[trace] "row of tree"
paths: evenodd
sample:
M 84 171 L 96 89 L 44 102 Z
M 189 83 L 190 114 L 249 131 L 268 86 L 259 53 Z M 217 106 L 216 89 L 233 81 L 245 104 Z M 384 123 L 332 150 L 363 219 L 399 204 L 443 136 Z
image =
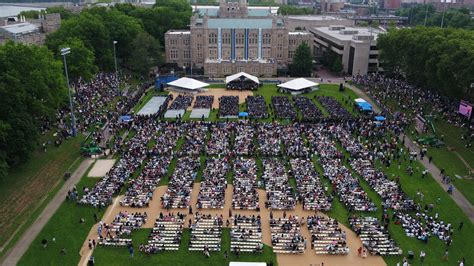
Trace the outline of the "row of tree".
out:
M 281 5 L 278 10 L 278 14 L 285 15 L 309 15 L 314 13 L 313 8 L 301 7 L 296 6 L 292 5 Z
M 460 29 L 427 27 L 416 27 L 411 29 L 391 30 L 386 34 L 379 35 L 377 45 L 381 51 L 380 60 L 385 71 L 389 74 L 402 76 L 412 83 L 424 87 L 436 89 L 443 94 L 452 97 L 474 99 L 473 90 L 469 88 L 474 82 L 474 31 Z
M 34 150 L 40 135 L 40 127 L 46 118 L 53 118 L 58 108 L 64 104 L 66 92 L 61 62 L 55 59 L 53 53 L 43 46 L 17 44 L 12 42 L 8 42 L 0 47 L 0 173 L 0 179 L 7 176 L 9 167 L 17 165 L 27 160 L 30 154 Z
M 470 29 L 474 29 L 474 22 L 471 18 L 469 9 L 465 8 L 451 8 L 438 12 L 434 6 L 430 4 L 418 4 L 408 8 L 402 8 L 397 10 L 396 14 L 400 16 L 408 17 L 408 21 L 410 25 L 414 26 L 419 25 L 427 26 L 444 27 L 448 27 Z

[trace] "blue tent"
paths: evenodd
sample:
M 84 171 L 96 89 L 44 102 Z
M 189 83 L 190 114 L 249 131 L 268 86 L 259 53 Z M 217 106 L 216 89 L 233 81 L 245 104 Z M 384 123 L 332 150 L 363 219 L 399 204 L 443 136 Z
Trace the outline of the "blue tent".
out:
M 361 109 L 363 111 L 372 111 L 372 107 L 370 106 L 362 106 Z
M 373 118 L 377 121 L 384 121 L 387 119 L 383 116 L 376 116 Z
M 239 117 L 248 117 L 248 113 L 246 112 L 240 112 L 239 115 Z
M 132 119 L 130 115 L 124 115 L 120 117 L 119 120 L 123 122 L 128 122 L 132 120 Z

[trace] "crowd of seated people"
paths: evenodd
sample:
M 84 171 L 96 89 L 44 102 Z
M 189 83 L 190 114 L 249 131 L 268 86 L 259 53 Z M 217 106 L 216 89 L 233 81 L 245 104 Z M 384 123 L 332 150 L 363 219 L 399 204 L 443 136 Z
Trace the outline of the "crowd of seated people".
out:
M 199 158 L 183 157 L 178 159 L 175 170 L 172 175 L 166 192 L 161 198 L 162 207 L 167 209 L 174 208 L 188 208 L 190 204 L 191 193 L 193 186 L 198 170 L 200 166 L 200 162 Z
M 151 118 L 142 120 L 142 123 L 136 123 L 132 129 L 137 133 L 123 145 L 126 149 L 118 161 L 98 183 L 92 189 L 86 188 L 82 197 L 78 203 L 92 205 L 96 207 L 100 206 L 104 207 L 112 202 L 112 197 L 121 189 L 132 174 L 139 168 L 146 157 L 148 150 L 146 146 L 152 137 L 158 127 L 156 120 Z
M 293 157 L 309 157 L 310 155 L 309 151 L 310 151 L 303 138 L 303 133 L 305 130 L 305 124 L 298 124 L 296 123 L 291 125 L 281 127 L 281 131 L 280 131 L 279 135 L 283 143 L 286 150 L 286 155 Z
M 304 210 L 329 211 L 331 208 L 332 201 L 332 197 L 327 195 L 327 188 L 323 187 L 320 180 L 319 175 L 315 170 L 312 161 L 309 159 L 304 159 L 296 158 L 290 160 L 290 167 L 291 165 L 290 175 L 293 175 L 295 177 L 297 186 L 297 197 L 302 203 Z
M 255 159 L 251 158 L 236 158 L 234 162 L 233 194 L 232 205 L 232 209 L 240 209 L 259 210 L 259 199 L 257 190 L 258 186 L 257 181 L 257 167 Z
M 236 213 L 231 219 L 231 229 L 230 233 L 231 237 L 231 251 L 238 253 L 242 252 L 259 253 L 263 252 L 261 221 L 260 216 L 251 215 L 253 216 L 237 215 Z
M 281 131 L 281 126 L 277 124 L 261 123 L 257 125 L 257 132 L 258 136 L 257 140 L 258 144 L 258 151 L 261 155 L 266 156 L 280 156 L 282 151 L 281 150 L 281 141 L 280 137 Z
M 178 251 L 182 236 L 183 226 L 185 215 L 178 212 L 177 216 L 171 213 L 165 215 L 161 212 L 159 216 L 155 221 L 154 226 L 149 236 L 146 244 L 141 244 L 139 247 L 139 251 L 146 254 L 155 254 L 161 251 Z
M 331 117 L 341 119 L 348 119 L 352 118 L 352 116 L 335 98 L 328 96 L 318 96 L 317 98 L 318 100 L 321 104 L 329 113 Z
M 291 215 L 287 218 L 276 218 L 278 219 L 271 218 L 270 220 L 271 240 L 274 253 L 300 254 L 305 252 L 304 239 L 301 233 L 300 222 L 297 216 L 291 216 Z
M 354 216 L 349 218 L 349 223 L 351 227 L 359 237 L 361 239 L 365 249 L 367 249 L 371 254 L 376 255 L 384 256 L 391 255 L 401 255 L 403 252 L 398 246 L 395 241 L 391 238 L 389 233 L 385 227 L 381 225 L 377 219 L 373 217 L 360 217 Z
M 199 213 L 196 213 L 194 221 L 191 227 L 191 234 L 189 246 L 189 251 L 202 251 L 205 253 L 206 257 L 210 257 L 209 252 L 212 251 L 217 251 L 217 252 L 221 250 L 221 242 L 223 221 L 222 217 L 218 216 L 213 216 L 210 214 L 207 215 Z
M 325 217 L 317 215 L 312 216 L 307 216 L 307 224 L 308 228 L 311 233 L 311 245 L 312 247 L 318 255 L 322 254 L 341 255 L 347 255 L 349 251 L 346 240 L 346 233 L 339 226 L 337 220 L 329 217 Z
M 207 109 L 211 109 L 214 100 L 214 96 L 210 95 L 197 95 L 195 101 L 193 108 L 197 109 L 200 108 Z
M 132 243 L 131 235 L 132 231 L 136 230 L 140 228 L 146 223 L 147 219 L 147 213 L 136 212 L 134 213 L 123 212 L 119 212 L 114 218 L 111 224 L 100 224 L 99 234 L 98 245 L 117 247 L 126 247 Z
M 221 209 L 224 207 L 225 199 L 225 192 L 227 185 L 227 173 L 229 170 L 229 163 L 227 158 L 212 158 L 210 157 L 206 159 L 206 165 L 203 171 L 202 180 L 198 196 L 197 205 L 199 209 L 203 208 L 206 209 Z
M 186 110 L 189 106 L 190 108 L 193 98 L 193 96 L 186 95 L 182 95 L 180 94 L 175 98 L 171 104 L 168 109 L 171 110 Z
M 204 151 L 206 139 L 207 137 L 208 125 L 204 123 L 198 122 L 190 122 L 181 125 L 181 130 L 185 131 L 183 135 L 184 137 L 184 142 L 179 153 L 182 156 L 187 155 L 194 156 L 199 155 Z
M 319 109 L 308 97 L 302 96 L 296 96 L 292 98 L 295 103 L 296 108 L 298 109 L 302 116 L 303 121 L 316 121 L 322 118 L 323 116 L 322 112 Z
M 242 80 L 238 80 L 232 81 L 226 84 L 226 89 L 231 90 L 258 90 L 259 84 L 254 82 L 254 81 L 246 79 Z
M 237 96 L 223 96 L 219 98 L 219 118 L 236 117 L 238 117 L 239 113 L 239 97 Z
M 124 197 L 120 201 L 120 206 L 133 207 L 148 207 L 149 203 L 153 196 L 153 192 L 158 185 L 160 181 L 167 173 L 168 167 L 171 161 L 171 157 L 153 156 L 149 160 L 142 171 L 138 177 L 130 181 L 129 185 Z
M 296 200 L 293 193 L 292 188 L 289 184 L 288 175 L 287 175 L 285 166 L 281 160 L 276 159 L 272 158 L 273 159 L 265 159 L 262 161 L 263 165 L 263 174 L 262 178 L 266 192 L 266 199 L 265 204 L 267 208 L 274 210 L 291 210 L 295 208 L 296 204 Z
M 406 114 L 405 119 L 413 119 L 416 114 L 426 115 L 431 113 L 438 114 L 449 123 L 459 127 L 469 127 L 468 121 L 458 114 L 459 101 L 452 100 L 439 94 L 436 90 L 423 88 L 410 84 L 406 80 L 388 77 L 382 74 L 370 74 L 366 75 L 358 75 L 353 77 L 353 81 L 357 84 L 361 85 L 370 97 L 387 113 L 397 113 L 393 109 L 389 107 L 392 102 L 396 103 L 398 110 L 402 110 Z
M 268 113 L 266 104 L 265 100 L 263 96 L 258 95 L 256 96 L 249 96 L 246 98 L 246 102 L 248 114 L 250 118 L 252 118 L 263 119 L 268 118 L 269 114 Z
M 209 155 L 226 155 L 230 153 L 230 141 L 231 135 L 233 131 L 233 123 L 215 123 L 210 126 L 210 138 L 207 144 L 206 153 Z
M 335 144 L 329 137 L 334 128 L 320 125 L 313 128 L 313 134 L 319 130 L 319 135 L 322 137 L 313 143 L 317 152 L 320 157 L 319 161 L 324 171 L 325 176 L 330 179 L 334 191 L 338 194 L 341 201 L 352 211 L 364 211 L 368 212 L 372 211 L 376 211 L 376 206 L 369 198 L 363 188 L 361 187 L 358 179 L 352 175 L 351 171 L 345 166 L 340 158 L 338 153 L 334 154 L 330 154 L 333 149 L 327 147 Z
M 363 146 L 358 140 L 351 135 L 349 131 L 337 125 L 332 131 L 332 135 L 339 140 L 343 148 L 351 154 L 351 160 L 350 165 L 357 173 L 365 179 L 372 189 L 374 189 L 382 198 L 385 207 L 389 207 L 396 210 L 410 210 L 414 209 L 414 201 L 407 196 L 396 182 L 388 179 L 384 173 L 376 169 L 374 163 L 372 162 L 374 157 L 371 151 Z
M 253 142 L 255 134 L 255 128 L 247 121 L 240 121 L 235 126 L 235 135 L 233 152 L 238 155 L 253 155 L 254 153 L 255 147 Z
M 452 235 L 453 227 L 451 224 L 439 219 L 438 214 L 430 215 L 425 211 L 418 210 L 414 216 L 410 214 L 401 212 L 397 212 L 395 215 L 397 221 L 394 223 L 401 224 L 406 233 L 407 236 L 416 238 L 427 243 L 430 236 L 436 236 L 441 240 L 448 244 L 452 241 Z
M 275 116 L 280 119 L 289 119 L 293 120 L 297 118 L 297 114 L 291 102 L 288 97 L 284 96 L 272 96 L 271 99 L 273 109 L 275 113 Z
M 174 123 L 163 122 L 162 127 L 161 125 L 162 130 L 159 134 L 155 134 L 153 137 L 155 144 L 151 151 L 152 154 L 167 155 L 174 155 L 175 151 L 173 150 L 176 148 L 177 140 L 181 137 L 181 133 L 180 126 Z

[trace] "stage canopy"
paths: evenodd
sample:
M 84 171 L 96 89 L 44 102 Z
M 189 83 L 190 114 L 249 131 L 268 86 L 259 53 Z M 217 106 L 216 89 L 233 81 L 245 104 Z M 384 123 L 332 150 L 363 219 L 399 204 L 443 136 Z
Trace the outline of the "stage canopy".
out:
M 239 80 L 243 77 L 246 79 L 250 80 L 258 84 L 260 83 L 258 77 L 248 74 L 244 72 L 239 72 L 239 73 L 229 76 L 226 77 L 226 84 L 233 81 Z
M 210 84 L 199 81 L 191 78 L 184 77 L 168 83 L 166 84 L 169 86 L 171 86 L 183 89 L 190 90 L 197 90 L 201 89 L 210 85 Z
M 315 87 L 319 86 L 319 84 L 308 80 L 304 78 L 299 78 L 277 85 L 278 87 L 294 91 L 298 91 L 303 90 L 307 88 Z

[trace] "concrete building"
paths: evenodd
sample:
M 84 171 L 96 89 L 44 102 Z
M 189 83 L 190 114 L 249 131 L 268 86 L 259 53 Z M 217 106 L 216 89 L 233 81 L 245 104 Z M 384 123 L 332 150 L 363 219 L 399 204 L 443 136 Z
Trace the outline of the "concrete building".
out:
M 299 16 L 288 16 L 284 18 L 285 25 L 289 30 L 304 29 L 302 30 L 310 29 L 316 27 L 325 27 L 333 25 L 354 26 L 354 20 L 349 19 L 341 17 L 329 15 L 303 15 Z
M 220 77 L 239 72 L 246 72 L 253 75 L 270 77 L 287 71 L 288 67 L 292 62 L 296 48 L 303 42 L 311 43 L 312 35 L 306 31 L 291 31 L 286 27 L 283 17 L 274 14 L 271 8 L 250 9 L 245 0 L 240 0 L 236 2 L 228 2 L 221 0 L 218 9 L 198 9 L 191 19 L 190 30 L 170 30 L 165 35 L 166 63 L 175 64 L 177 68 L 192 68 L 194 74 L 201 74 L 212 77 Z
M 364 74 L 372 72 L 376 72 L 381 70 L 379 64 L 378 58 L 379 52 L 377 46 L 377 37 L 380 31 L 370 28 L 335 26 L 312 28 L 310 31 L 314 37 L 313 41 L 315 57 L 321 59 L 325 53 L 330 50 L 340 56 L 342 63 L 344 72 L 351 75 L 360 74 Z
M 55 13 L 53 14 L 40 15 L 40 18 L 28 21 L 23 17 L 18 21 L 12 22 L 10 25 L 8 21 L 4 21 L 6 25 L 0 27 L 0 44 L 8 40 L 12 40 L 16 42 L 19 42 L 27 44 L 43 44 L 46 38 L 46 34 L 56 31 L 60 27 L 61 21 L 60 14 Z

